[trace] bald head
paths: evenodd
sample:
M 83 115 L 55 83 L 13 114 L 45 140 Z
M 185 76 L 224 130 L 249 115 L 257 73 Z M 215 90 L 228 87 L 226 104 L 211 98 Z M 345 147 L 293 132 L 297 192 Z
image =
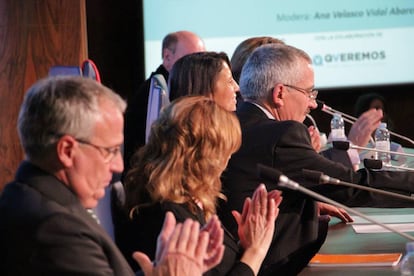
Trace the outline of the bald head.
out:
M 162 47 L 162 51 L 163 65 L 169 72 L 172 68 L 172 67 L 176 61 L 183 56 L 192 53 L 205 51 L 205 46 L 203 40 L 194 33 L 187 31 L 179 31 L 172 33 L 168 34 L 163 40 Z

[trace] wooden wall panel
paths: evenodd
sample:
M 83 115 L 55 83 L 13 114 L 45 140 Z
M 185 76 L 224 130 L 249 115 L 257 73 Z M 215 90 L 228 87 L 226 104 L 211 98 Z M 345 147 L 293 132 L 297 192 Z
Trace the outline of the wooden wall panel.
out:
M 12 180 L 16 169 L 23 157 L 16 129 L 18 111 L 26 90 L 38 79 L 47 76 L 49 68 L 54 65 L 79 65 L 81 61 L 87 58 L 86 20 L 85 7 L 85 0 L 0 0 L 0 192 L 6 183 Z

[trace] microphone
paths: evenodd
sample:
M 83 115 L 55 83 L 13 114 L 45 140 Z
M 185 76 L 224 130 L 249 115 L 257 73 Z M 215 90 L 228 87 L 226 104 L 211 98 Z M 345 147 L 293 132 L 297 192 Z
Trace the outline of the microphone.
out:
M 324 148 L 327 144 L 327 138 L 325 133 L 322 133 L 320 132 L 315 120 L 314 119 L 310 114 L 306 114 L 306 116 L 311 122 L 315 128 L 319 133 L 320 135 L 320 140 L 321 148 Z
M 399 156 L 403 156 L 414 157 L 414 154 L 404 153 L 405 152 L 390 151 L 377 149 L 373 148 L 363 147 L 355 145 L 354 145 L 348 141 L 332 141 L 332 144 L 334 148 L 341 150 L 348 150 L 349 148 L 363 150 L 378 152 L 396 155 Z
M 410 171 L 414 171 L 414 168 L 405 167 L 401 166 L 397 166 L 390 164 L 385 163 L 381 160 L 375 159 L 364 159 L 364 166 L 369 169 L 379 170 L 385 167 L 386 168 L 390 168 L 399 170 Z
M 306 188 L 302 186 L 296 182 L 291 180 L 276 169 L 266 166 L 262 164 L 257 164 L 257 170 L 259 178 L 276 181 L 278 181 L 278 185 L 281 187 L 289 188 L 289 189 L 301 192 L 307 195 L 320 201 L 326 202 L 335 206 L 342 208 L 348 212 L 361 217 L 366 220 L 370 222 L 380 226 L 388 230 L 401 236 L 406 238 L 411 241 L 414 241 L 414 237 L 411 236 L 394 228 L 375 220 L 367 216 L 360 212 L 346 206 L 327 197 L 321 195 Z
M 317 109 L 322 111 L 331 115 L 333 115 L 336 113 L 340 114 L 343 117 L 344 121 L 345 121 L 351 124 L 356 123 L 354 122 L 358 119 L 357 118 L 342 112 L 334 109 L 331 107 L 327 105 L 322 101 L 318 100 L 316 100 L 317 104 Z
M 336 113 L 340 114 L 342 116 L 343 120 L 351 124 L 352 126 L 357 120 L 357 118 L 342 112 L 338 110 L 336 110 L 331 107 L 327 105 L 322 101 L 318 100 L 316 100 L 317 104 L 317 109 L 329 114 L 333 116 Z M 370 137 L 370 142 L 374 144 L 374 141 L 372 137 Z M 389 133 L 391 134 L 390 130 Z
M 290 186 L 289 188 L 295 190 L 299 185 L 299 184 L 291 180 L 284 175 L 279 171 L 271 167 L 258 163 L 257 166 L 257 171 L 258 177 L 262 179 L 275 180 L 285 183 L 285 185 Z M 281 185 L 280 185 L 280 186 L 284 187 Z
M 345 121 L 351 124 L 354 124 L 357 119 L 357 118 L 342 112 L 334 109 L 331 107 L 327 105 L 322 101 L 318 100 L 316 100 L 317 104 L 317 110 L 320 110 L 331 115 L 333 115 L 335 113 L 340 113 L 344 120 Z M 406 141 L 414 145 L 414 140 L 411 139 L 407 137 L 394 132 L 389 130 L 390 135 L 397 137 Z
M 306 117 L 311 121 L 315 128 L 319 131 L 318 127 L 315 120 L 314 119 L 310 114 L 306 114 Z
M 309 180 L 314 181 L 320 184 L 329 184 L 340 185 L 358 189 L 389 196 L 405 200 L 414 201 L 414 198 L 409 196 L 404 195 L 387 191 L 366 186 L 356 184 L 348 182 L 342 181 L 339 179 L 331 177 L 319 171 L 310 170 L 306 169 L 302 169 L 302 172 L 305 178 Z M 377 161 L 382 161 L 380 160 L 374 160 Z

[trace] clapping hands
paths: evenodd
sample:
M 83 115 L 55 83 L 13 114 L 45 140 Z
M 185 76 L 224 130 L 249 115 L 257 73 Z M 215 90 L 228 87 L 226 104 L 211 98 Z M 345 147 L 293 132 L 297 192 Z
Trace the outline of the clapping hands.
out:
M 257 275 L 261 264 L 266 255 L 272 241 L 275 227 L 275 221 L 278 215 L 279 211 L 278 207 L 282 201 L 281 192 L 276 190 L 268 192 L 263 184 L 260 184 L 253 194 L 252 198 L 246 198 L 241 215 L 238 211 L 231 211 L 238 225 L 238 233 L 240 244 L 245 250 L 241 260 L 250 266 Z
M 153 265 L 147 255 L 141 252 L 135 252 L 133 255 L 134 259 L 138 262 L 143 271 L 146 276 L 169 276 L 192 275 L 200 276 L 205 272 L 220 263 L 224 252 L 223 237 L 224 234 L 219 221 L 217 217 L 213 217 L 205 227 L 201 230 L 198 222 L 188 219 L 182 224 L 177 224 L 174 215 L 167 211 L 163 227 L 158 237 L 157 244 L 156 257 Z

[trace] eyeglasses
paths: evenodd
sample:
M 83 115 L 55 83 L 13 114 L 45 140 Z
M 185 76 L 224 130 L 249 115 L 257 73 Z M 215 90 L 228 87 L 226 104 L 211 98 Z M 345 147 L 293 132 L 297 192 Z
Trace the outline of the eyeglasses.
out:
M 307 89 L 301 88 L 296 86 L 285 84 L 283 84 L 284 86 L 292 88 L 306 95 L 312 100 L 316 100 L 318 94 L 318 90 L 314 89 L 309 90 Z
M 108 147 L 99 146 L 89 142 L 89 141 L 84 140 L 80 139 L 74 139 L 81 144 L 87 145 L 92 147 L 98 150 L 102 156 L 103 158 L 104 163 L 108 163 L 112 161 L 121 151 L 121 147 L 120 146 Z

